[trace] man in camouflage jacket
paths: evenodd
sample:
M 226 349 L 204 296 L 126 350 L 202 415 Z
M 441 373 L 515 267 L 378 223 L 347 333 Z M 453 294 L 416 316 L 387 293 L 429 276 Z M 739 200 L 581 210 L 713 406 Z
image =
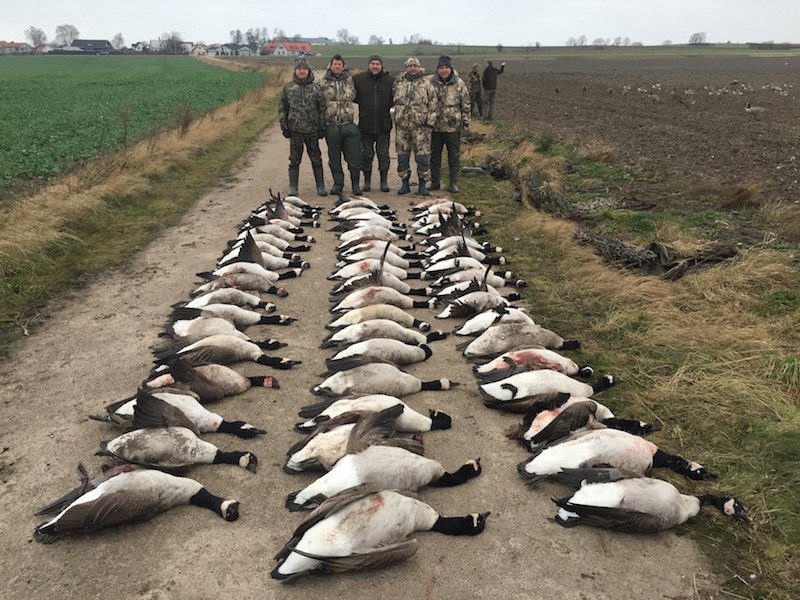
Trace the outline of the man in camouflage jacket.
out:
M 431 143 L 431 181 L 430 190 L 440 190 L 440 182 L 442 155 L 443 147 L 447 147 L 449 171 L 449 192 L 458 193 L 457 181 L 460 170 L 461 132 L 469 126 L 471 109 L 469 90 L 466 83 L 458 77 L 457 73 L 453 68 L 450 56 L 444 55 L 439 58 L 436 72 L 429 77 L 437 94 L 437 105 L 436 116 Z
M 481 92 L 482 88 L 480 68 L 478 63 L 474 63 L 472 69 L 469 74 L 467 84 L 469 89 L 471 108 L 471 115 L 481 117 L 482 115 L 482 96 Z
M 318 140 L 324 135 L 325 112 L 325 102 L 321 89 L 314 82 L 314 76 L 305 58 L 296 59 L 293 79 L 284 86 L 281 94 L 279 106 L 279 122 L 284 136 L 290 140 L 289 168 L 289 195 L 296 195 L 304 144 L 313 168 L 318 196 L 328 195 L 325 189 L 321 153 Z
M 341 55 L 337 54 L 332 57 L 329 67 L 320 83 L 326 102 L 326 119 L 325 136 L 328 148 L 329 165 L 334 182 L 331 194 L 341 194 L 344 186 L 344 177 L 341 159 L 343 153 L 350 172 L 353 195 L 360 195 L 362 191 L 359 185 L 361 162 L 361 142 L 359 129 L 354 122 L 354 104 L 356 92 L 352 78 Z
M 419 60 L 414 56 L 405 61 L 406 72 L 396 79 L 394 85 L 394 111 L 398 172 L 403 182 L 398 194 L 406 194 L 410 192 L 409 180 L 411 175 L 410 162 L 411 152 L 415 154 L 419 184 L 419 195 L 428 196 L 427 183 L 430 177 L 430 161 L 431 133 L 436 122 L 437 97 L 433 85 L 420 66 Z

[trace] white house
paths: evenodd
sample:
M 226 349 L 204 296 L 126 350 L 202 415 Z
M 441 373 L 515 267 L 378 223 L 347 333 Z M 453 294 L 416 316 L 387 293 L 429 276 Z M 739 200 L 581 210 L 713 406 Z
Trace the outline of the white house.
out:
M 194 45 L 190 52 L 191 55 L 196 56 L 204 56 L 208 54 L 207 47 L 203 44 Z
M 20 43 L 13 42 L 0 41 L 0 55 L 16 55 L 33 54 L 33 47 L 24 42 Z
M 144 42 L 140 41 L 132 45 L 131 50 L 135 52 L 144 52 L 149 51 L 149 47 L 146 42 Z

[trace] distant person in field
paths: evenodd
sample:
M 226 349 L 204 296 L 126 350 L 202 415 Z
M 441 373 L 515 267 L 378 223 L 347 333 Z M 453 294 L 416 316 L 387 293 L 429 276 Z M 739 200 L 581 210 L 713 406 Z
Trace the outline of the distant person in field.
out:
M 289 167 L 289 195 L 297 195 L 299 171 L 305 145 L 312 166 L 318 195 L 323 196 L 328 195 L 325 186 L 321 153 L 318 139 L 324 136 L 325 116 L 325 99 L 321 89 L 314 81 L 314 76 L 305 57 L 295 59 L 293 79 L 284 86 L 281 94 L 279 108 L 279 121 L 283 135 L 290 140 Z
M 326 118 L 325 137 L 328 148 L 329 165 L 334 183 L 331 194 L 342 194 L 344 187 L 344 176 L 341 159 L 343 154 L 349 169 L 353 195 L 360 195 L 362 191 L 359 184 L 361 164 L 361 147 L 360 132 L 354 121 L 354 104 L 356 92 L 353 80 L 340 54 L 335 54 L 331 59 L 329 67 L 320 83 L 326 102 Z
M 468 77 L 467 85 L 468 85 L 470 95 L 471 111 L 472 116 L 482 117 L 482 96 L 481 92 L 482 88 L 481 76 L 478 63 L 474 63 Z
M 430 76 L 437 98 L 436 116 L 431 143 L 431 181 L 430 190 L 438 190 L 441 186 L 441 168 L 443 147 L 447 148 L 449 172 L 449 192 L 458 193 L 457 181 L 460 170 L 460 152 L 462 132 L 469 126 L 471 113 L 470 94 L 467 85 L 454 70 L 450 56 L 444 55 L 438 59 L 436 72 Z
M 482 76 L 482 81 L 484 92 L 483 118 L 490 121 L 493 119 L 493 113 L 494 101 L 497 85 L 497 76 L 503 73 L 507 63 L 503 62 L 500 69 L 495 68 L 492 61 L 488 60 Z
M 398 174 L 403 182 L 397 194 L 406 194 L 410 192 L 410 162 L 411 152 L 415 155 L 419 185 L 419 194 L 425 196 L 429 195 L 427 184 L 430 178 L 431 135 L 436 121 L 437 97 L 432 83 L 425 74 L 416 56 L 405 60 L 405 73 L 395 80 L 393 93 Z
M 364 177 L 363 192 L 371 191 L 372 164 L 375 154 L 377 154 L 381 192 L 389 192 L 388 173 L 390 165 L 389 146 L 392 123 L 390 110 L 393 105 L 393 86 L 395 78 L 384 70 L 382 57 L 374 55 L 369 58 L 367 71 L 359 73 L 353 77 L 356 91 L 356 102 L 359 106 L 359 121 L 358 126 L 361 134 L 362 166 Z

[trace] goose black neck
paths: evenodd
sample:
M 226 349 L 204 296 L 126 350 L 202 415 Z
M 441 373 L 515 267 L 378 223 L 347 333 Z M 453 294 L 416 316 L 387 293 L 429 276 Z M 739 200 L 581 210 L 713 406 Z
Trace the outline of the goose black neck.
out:
M 440 390 L 447 389 L 443 385 L 442 380 L 434 380 L 422 382 L 421 390 Z
M 701 506 L 711 505 L 723 512 L 725 508 L 724 506 L 728 499 L 723 497 L 710 494 L 705 494 L 698 497 Z
M 221 506 L 224 500 L 224 499 L 211 493 L 205 488 L 201 488 L 198 492 L 189 499 L 189 504 L 195 506 L 205 508 L 214 511 L 216 514 L 221 515 Z
M 477 468 L 470 463 L 463 465 L 454 473 L 446 473 L 438 479 L 428 484 L 433 487 L 451 487 L 463 484 L 480 474 L 480 467 Z
M 226 452 L 218 450 L 213 460 L 213 464 L 230 464 L 239 466 L 241 458 L 248 454 L 247 452 L 234 451 Z
M 447 535 L 455 536 L 464 535 L 474 535 L 477 533 L 474 518 L 470 515 L 462 517 L 439 517 L 430 530 L 435 531 Z
M 702 467 L 692 468 L 692 464 L 685 459 L 679 456 L 669 454 L 659 449 L 653 456 L 653 468 L 667 468 L 688 478 L 694 480 L 702 480 L 714 478 L 717 476 Z
M 602 420 L 602 423 L 608 427 L 626 432 L 634 435 L 645 436 L 651 433 L 655 430 L 653 426 L 634 419 L 607 418 Z

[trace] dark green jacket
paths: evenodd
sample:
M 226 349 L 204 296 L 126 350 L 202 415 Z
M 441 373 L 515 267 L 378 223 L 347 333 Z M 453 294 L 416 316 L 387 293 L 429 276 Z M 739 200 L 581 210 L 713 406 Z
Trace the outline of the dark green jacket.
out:
M 326 103 L 322 90 L 314 81 L 313 71 L 305 80 L 301 80 L 294 76 L 292 81 L 286 84 L 282 90 L 279 107 L 279 118 L 281 129 L 293 133 L 316 134 L 325 128 L 325 109 Z
M 356 92 L 356 102 L 359 106 L 359 128 L 363 133 L 373 135 L 388 133 L 392 130 L 392 123 L 389 111 L 394 104 L 393 97 L 393 86 L 395 78 L 385 70 L 375 76 L 367 70 L 353 76 Z

